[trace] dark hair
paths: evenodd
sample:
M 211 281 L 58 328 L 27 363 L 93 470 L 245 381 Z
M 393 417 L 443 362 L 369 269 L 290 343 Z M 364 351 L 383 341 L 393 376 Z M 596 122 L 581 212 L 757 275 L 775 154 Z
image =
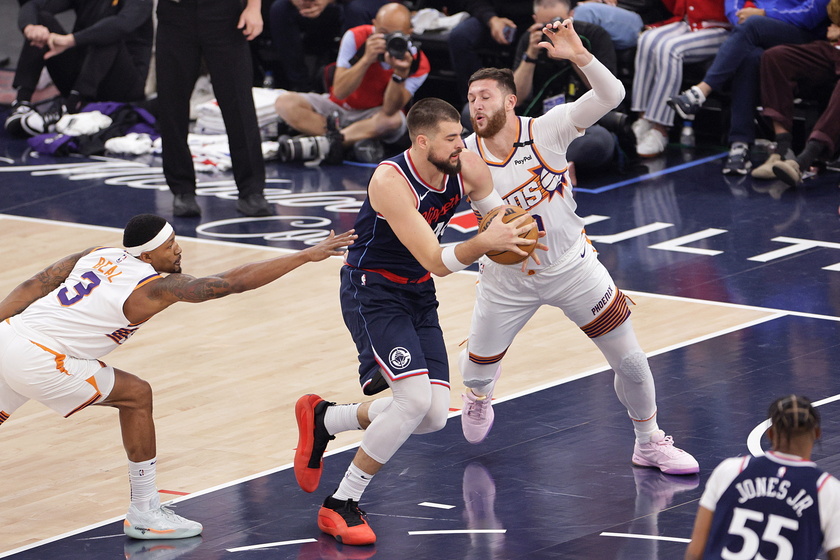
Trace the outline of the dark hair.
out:
M 791 395 L 777 399 L 771 404 L 768 413 L 775 434 L 776 442 L 780 443 L 784 441 L 790 442 L 792 438 L 809 432 L 820 427 L 820 415 L 807 397 L 795 395 Z
M 413 142 L 419 134 L 429 134 L 436 131 L 440 122 L 460 122 L 460 114 L 451 104 L 439 98 L 430 97 L 419 100 L 412 106 L 407 115 L 407 125 L 410 137 Z
M 153 239 L 163 228 L 167 222 L 164 218 L 151 214 L 141 214 L 135 216 L 129 220 L 124 229 L 123 242 L 123 247 L 137 247 Z
M 471 75 L 468 82 L 468 86 L 474 82 L 480 80 L 490 79 L 495 81 L 503 92 L 507 94 L 516 94 L 516 87 L 512 70 L 508 68 L 482 68 Z

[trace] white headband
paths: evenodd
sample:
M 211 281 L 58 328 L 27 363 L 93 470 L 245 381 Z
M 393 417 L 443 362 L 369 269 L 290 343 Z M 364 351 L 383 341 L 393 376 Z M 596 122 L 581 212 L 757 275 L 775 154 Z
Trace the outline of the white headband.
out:
M 126 247 L 126 251 L 132 256 L 139 257 L 144 252 L 153 251 L 165 243 L 174 232 L 174 230 L 170 224 L 167 221 L 164 226 L 156 236 L 147 242 L 139 246 L 133 247 Z

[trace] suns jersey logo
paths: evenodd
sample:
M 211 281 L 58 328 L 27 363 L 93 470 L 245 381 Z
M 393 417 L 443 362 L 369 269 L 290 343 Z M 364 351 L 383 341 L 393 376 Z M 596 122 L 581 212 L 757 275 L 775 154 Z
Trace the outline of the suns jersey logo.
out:
M 507 204 L 515 205 L 527 210 L 536 206 L 546 200 L 550 200 L 556 195 L 565 197 L 565 190 L 568 186 L 567 169 L 559 171 L 552 170 L 542 163 L 528 169 L 529 176 L 526 181 L 507 194 L 502 196 Z

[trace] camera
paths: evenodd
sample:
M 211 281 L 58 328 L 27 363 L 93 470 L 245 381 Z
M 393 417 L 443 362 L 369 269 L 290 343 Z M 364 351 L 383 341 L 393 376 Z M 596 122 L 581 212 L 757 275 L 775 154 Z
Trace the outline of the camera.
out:
M 401 32 L 400 31 L 385 34 L 384 38 L 386 43 L 386 50 L 390 56 L 396 59 L 402 59 L 413 45 L 409 36 Z M 380 58 L 384 60 L 384 55 Z
M 340 164 L 344 156 L 342 144 L 343 137 L 339 134 L 333 133 L 326 136 L 302 136 L 290 137 L 286 135 L 278 137 L 278 152 L 281 162 L 302 162 L 306 165 L 318 165 L 323 162 L 331 165 Z

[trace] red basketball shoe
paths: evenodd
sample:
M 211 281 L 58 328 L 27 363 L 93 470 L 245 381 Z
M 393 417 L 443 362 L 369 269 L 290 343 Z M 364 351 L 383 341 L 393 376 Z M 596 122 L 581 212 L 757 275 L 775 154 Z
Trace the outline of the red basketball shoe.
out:
M 357 502 L 351 500 L 341 501 L 330 496 L 325 499 L 324 504 L 320 509 L 318 515 L 318 526 L 324 532 L 331 535 L 339 542 L 346 545 L 369 545 L 375 543 L 376 536 L 364 517 L 365 513 L 359 509 Z
M 336 403 L 328 402 L 313 394 L 308 394 L 299 398 L 295 407 L 295 413 L 299 431 L 299 437 L 294 459 L 294 474 L 299 485 L 305 492 L 314 492 L 318 487 L 321 476 L 323 463 L 322 458 L 329 441 L 336 438 L 329 434 L 324 426 L 323 418 L 326 408 Z

